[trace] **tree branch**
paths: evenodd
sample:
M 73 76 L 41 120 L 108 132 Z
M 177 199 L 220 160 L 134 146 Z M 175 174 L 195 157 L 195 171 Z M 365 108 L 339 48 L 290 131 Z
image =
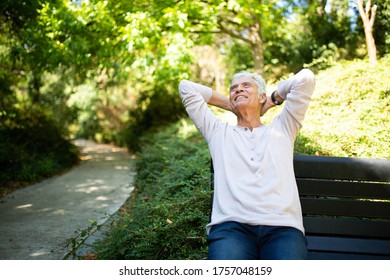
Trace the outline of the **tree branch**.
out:
M 368 0 L 366 3 L 366 5 L 365 10 L 367 14 L 368 14 L 371 7 L 371 0 Z
M 358 9 L 360 14 L 363 21 L 364 22 L 366 22 L 367 18 L 367 16 L 365 10 L 363 8 L 363 0 L 357 0 Z
M 374 25 L 376 14 L 377 9 L 377 5 L 374 5 L 371 10 L 371 13 L 370 24 L 372 28 Z
M 224 26 L 222 22 L 222 19 L 218 19 L 218 25 L 222 32 L 227 34 L 233 37 L 241 40 L 250 44 L 252 43 L 250 39 L 249 39 L 237 32 L 229 29 Z
M 375 6 L 371 7 L 371 0 L 368 0 L 364 9 L 363 8 L 363 0 L 357 0 L 358 9 L 362 19 L 364 23 L 369 23 L 370 26 L 373 27 L 376 15 L 377 7 L 377 5 L 373 5 Z

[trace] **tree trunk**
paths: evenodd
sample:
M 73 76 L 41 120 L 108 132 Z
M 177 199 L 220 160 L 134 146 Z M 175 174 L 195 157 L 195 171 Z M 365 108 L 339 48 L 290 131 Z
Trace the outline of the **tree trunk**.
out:
M 252 17 L 253 21 L 250 25 L 245 28 L 248 32 L 247 31 L 247 35 L 243 35 L 243 33 L 228 27 L 229 26 L 224 18 L 219 18 L 218 23 L 221 31 L 219 32 L 225 33 L 231 36 L 239 39 L 247 43 L 251 46 L 252 53 L 252 57 L 254 62 L 254 72 L 259 73 L 257 74 L 263 75 L 264 71 L 264 55 L 263 51 L 264 45 L 261 36 L 261 28 L 259 19 L 253 13 Z
M 253 15 L 254 20 L 254 24 L 251 26 L 249 31 L 250 33 L 250 43 L 252 51 L 252 54 L 254 62 L 254 71 L 262 76 L 264 72 L 264 59 L 263 48 L 263 44 L 260 33 L 260 24 L 258 19 L 254 16 Z
M 375 64 L 376 64 L 377 60 L 377 55 L 375 41 L 373 35 L 373 27 L 375 19 L 377 6 L 375 5 L 374 4 L 371 8 L 371 0 L 368 0 L 366 4 L 366 8 L 364 10 L 363 5 L 363 0 L 357 0 L 358 9 L 364 25 L 364 29 L 367 47 L 368 55 L 370 63 Z
M 41 98 L 40 94 L 40 90 L 42 85 L 41 75 L 35 71 L 32 71 L 32 79 L 29 83 L 29 94 L 32 104 L 37 104 L 39 103 Z
M 264 73 L 264 64 L 263 45 L 261 41 L 259 43 L 255 44 L 251 44 L 252 54 L 254 62 L 254 72 L 256 72 L 258 74 L 263 75 Z

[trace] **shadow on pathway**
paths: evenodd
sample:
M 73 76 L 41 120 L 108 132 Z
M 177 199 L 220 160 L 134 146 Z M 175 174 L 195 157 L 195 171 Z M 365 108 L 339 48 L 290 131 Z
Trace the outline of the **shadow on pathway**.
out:
M 17 260 L 57 260 L 62 259 L 68 254 L 70 249 L 66 245 L 69 239 L 75 237 L 77 233 L 91 227 L 91 220 L 100 225 L 107 221 L 123 204 L 131 194 L 134 174 L 134 159 L 125 149 L 84 140 L 76 140 L 75 144 L 81 149 L 82 157 L 82 162 L 65 174 L 48 179 L 36 184 L 8 195 L 0 200 L 0 259 Z

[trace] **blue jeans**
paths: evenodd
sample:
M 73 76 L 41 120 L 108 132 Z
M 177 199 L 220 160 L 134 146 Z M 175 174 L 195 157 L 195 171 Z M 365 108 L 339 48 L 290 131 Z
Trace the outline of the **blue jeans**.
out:
M 275 226 L 255 226 L 243 224 L 236 222 L 226 222 L 212 226 L 208 238 L 208 247 L 209 245 L 208 259 L 213 260 L 299 260 L 306 259 L 307 255 L 307 243 L 306 238 L 301 231 L 293 227 Z

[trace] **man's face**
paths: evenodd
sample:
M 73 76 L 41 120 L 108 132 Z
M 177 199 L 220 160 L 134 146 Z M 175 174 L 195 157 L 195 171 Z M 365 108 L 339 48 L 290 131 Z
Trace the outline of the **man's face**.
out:
M 232 81 L 231 85 L 229 89 L 230 101 L 233 107 L 234 108 L 238 109 L 242 106 L 253 106 L 257 107 L 260 106 L 260 102 L 258 94 L 258 87 L 252 78 L 248 77 L 241 77 Z

